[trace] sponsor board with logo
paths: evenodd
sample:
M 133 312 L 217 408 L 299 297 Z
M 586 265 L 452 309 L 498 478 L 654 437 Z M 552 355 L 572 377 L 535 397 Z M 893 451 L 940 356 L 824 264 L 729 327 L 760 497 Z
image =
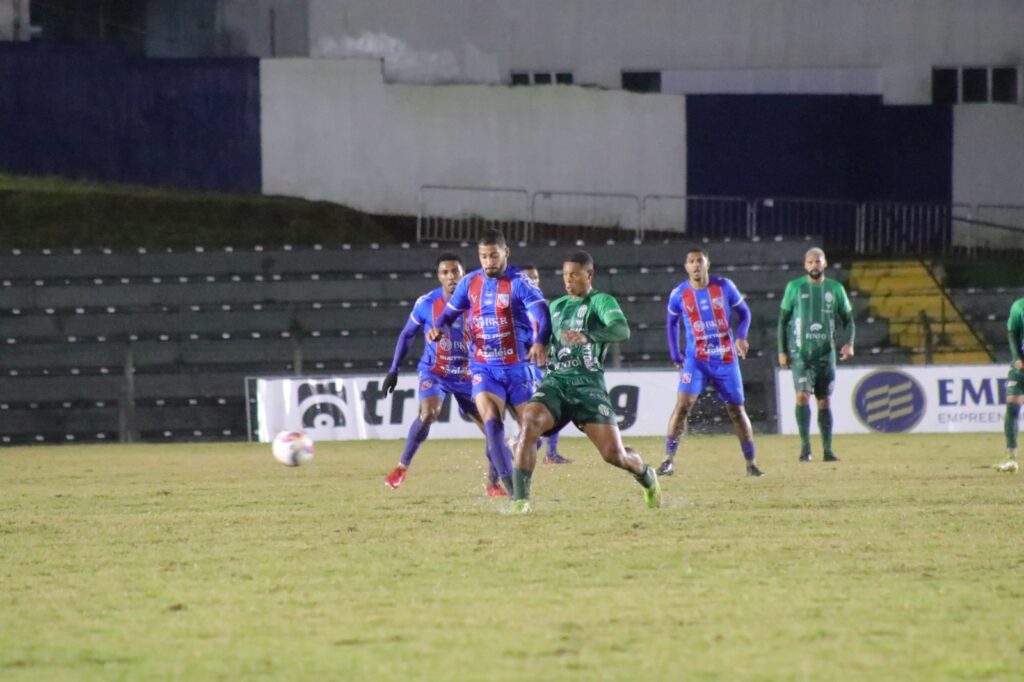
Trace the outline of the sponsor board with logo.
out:
M 400 377 L 393 394 L 383 395 L 380 376 L 353 375 L 320 377 L 254 378 L 256 407 L 254 428 L 260 441 L 269 442 L 277 432 L 284 430 L 304 430 L 316 441 L 336 440 L 403 439 L 418 414 L 418 375 L 410 372 Z M 663 436 L 674 403 L 679 376 L 677 371 L 608 371 L 605 375 L 613 408 L 624 436 Z M 468 418 L 461 416 L 454 400 L 449 396 L 445 401 L 440 418 L 431 428 L 430 438 L 482 438 L 480 431 Z M 508 415 L 505 420 L 506 434 L 513 435 L 519 429 Z M 567 437 L 583 436 L 572 424 L 561 433 Z
M 837 369 L 831 403 L 835 433 L 942 433 L 999 431 L 1002 427 L 1006 394 L 1007 365 L 963 365 L 959 366 L 891 366 Z M 791 370 L 776 370 L 776 388 L 779 433 L 798 434 L 794 413 L 795 396 Z M 816 419 L 812 417 L 811 430 L 817 432 Z

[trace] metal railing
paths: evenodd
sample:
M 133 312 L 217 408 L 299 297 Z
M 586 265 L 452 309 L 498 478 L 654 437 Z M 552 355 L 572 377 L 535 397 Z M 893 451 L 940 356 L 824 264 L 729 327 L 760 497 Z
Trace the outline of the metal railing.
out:
M 761 198 L 749 200 L 741 197 L 651 194 L 640 197 L 633 194 L 539 190 L 531 193 L 524 189 L 425 186 L 420 189 L 417 234 L 418 241 L 473 241 L 487 226 L 501 228 L 512 242 L 531 242 L 537 225 L 625 230 L 641 241 L 647 232 L 677 234 L 697 238 L 796 238 L 813 236 L 821 239 L 822 246 L 831 251 L 861 255 L 922 256 L 991 250 L 1024 252 L 1024 206 L 985 204 L 980 205 L 896 202 L 862 202 L 797 198 Z

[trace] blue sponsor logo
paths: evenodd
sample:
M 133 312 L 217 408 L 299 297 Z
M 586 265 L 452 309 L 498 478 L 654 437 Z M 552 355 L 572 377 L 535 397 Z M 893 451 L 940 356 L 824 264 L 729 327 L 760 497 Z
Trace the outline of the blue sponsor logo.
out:
M 880 370 L 867 375 L 859 382 L 854 391 L 853 402 L 854 411 L 864 425 L 874 431 L 886 433 L 904 432 L 914 428 L 924 414 L 926 403 L 925 394 L 920 384 L 910 376 L 900 371 L 888 370 Z

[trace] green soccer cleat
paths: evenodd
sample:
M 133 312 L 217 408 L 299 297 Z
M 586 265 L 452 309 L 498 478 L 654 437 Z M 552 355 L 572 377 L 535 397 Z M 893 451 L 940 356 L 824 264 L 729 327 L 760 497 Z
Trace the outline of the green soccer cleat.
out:
M 657 508 L 661 507 L 663 499 L 662 493 L 657 475 L 653 468 L 648 467 L 653 477 L 653 482 L 651 486 L 643 488 L 644 494 L 644 499 L 645 503 L 648 508 Z
M 518 499 L 513 501 L 512 505 L 508 511 L 509 514 L 518 515 L 523 515 L 528 514 L 532 511 L 529 499 Z
M 994 465 L 995 470 L 1002 473 L 1016 473 L 1019 467 L 1017 460 L 1010 458 L 1008 458 L 1001 463 Z

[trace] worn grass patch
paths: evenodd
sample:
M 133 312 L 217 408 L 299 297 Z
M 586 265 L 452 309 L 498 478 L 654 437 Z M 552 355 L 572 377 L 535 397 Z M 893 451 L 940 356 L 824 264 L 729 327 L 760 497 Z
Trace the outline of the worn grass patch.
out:
M 104 446 L 4 449 L 0 456 L 0 679 L 344 679 L 519 680 L 596 679 L 701 680 L 1020 679 L 1024 675 L 1023 476 L 998 475 L 989 468 L 1001 451 L 1001 436 L 902 436 L 837 437 L 841 464 L 797 463 L 795 438 L 760 437 L 758 447 L 766 478 L 747 479 L 733 437 L 693 437 L 683 445 L 678 475 L 665 480 L 666 508 L 648 511 L 632 478 L 600 462 L 583 440 L 563 439 L 563 449 L 576 464 L 541 467 L 535 477 L 533 516 L 504 516 L 505 501 L 484 498 L 482 445 L 476 441 L 428 441 L 399 491 L 387 490 L 382 479 L 397 458 L 398 442 L 321 443 L 314 464 L 294 470 L 279 466 L 262 445 Z M 661 447 L 656 439 L 633 439 L 655 464 Z

